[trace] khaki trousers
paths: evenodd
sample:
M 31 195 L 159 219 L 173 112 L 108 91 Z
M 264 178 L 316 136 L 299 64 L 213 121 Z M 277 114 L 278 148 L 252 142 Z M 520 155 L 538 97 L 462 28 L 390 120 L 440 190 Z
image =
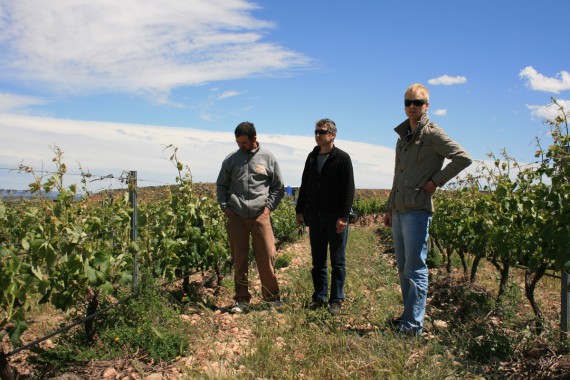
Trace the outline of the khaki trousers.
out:
M 262 296 L 265 301 L 274 301 L 279 299 L 279 288 L 273 264 L 275 257 L 275 241 L 270 219 L 270 213 L 264 212 L 255 218 L 244 218 L 236 214 L 229 217 L 227 227 L 229 237 L 231 252 L 235 268 L 234 278 L 235 290 L 234 300 L 241 302 L 250 302 L 251 296 L 248 287 L 249 284 L 248 275 L 249 238 L 251 234 L 252 239 L 253 251 L 262 287 Z

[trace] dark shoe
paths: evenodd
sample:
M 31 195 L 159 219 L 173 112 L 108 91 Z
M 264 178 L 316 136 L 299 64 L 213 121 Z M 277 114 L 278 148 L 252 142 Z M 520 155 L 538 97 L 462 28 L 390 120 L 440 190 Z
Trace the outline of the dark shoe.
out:
M 326 304 L 325 302 L 321 300 L 316 300 L 318 301 L 313 301 L 309 304 L 308 309 L 313 311 L 319 309 L 319 308 L 323 308 Z
M 399 328 L 394 331 L 394 336 L 398 338 L 405 339 L 416 339 L 422 336 L 421 335 L 421 334 L 414 333 L 413 331 L 401 329 Z
M 332 303 L 331 305 L 330 303 L 328 310 L 330 314 L 336 316 L 341 314 L 341 304 L 337 303 Z
M 405 338 L 417 338 L 421 337 L 421 332 L 415 329 L 410 330 L 408 329 L 404 329 L 400 324 L 399 326 L 395 328 L 394 332 L 395 336 Z
M 395 317 L 391 319 L 386 321 L 386 324 L 389 328 L 394 329 L 398 328 L 400 324 L 401 320 L 401 318 L 399 317 Z
M 281 310 L 283 306 L 283 303 L 280 299 L 269 302 L 270 307 L 275 309 L 277 310 Z

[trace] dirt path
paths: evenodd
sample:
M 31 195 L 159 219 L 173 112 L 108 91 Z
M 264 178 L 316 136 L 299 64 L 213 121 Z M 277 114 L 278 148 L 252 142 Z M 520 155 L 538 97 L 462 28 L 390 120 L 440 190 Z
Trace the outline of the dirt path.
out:
M 188 320 L 190 324 L 200 329 L 206 329 L 210 332 L 204 336 L 204 340 L 196 345 L 194 355 L 179 359 L 178 364 L 178 370 L 182 372 L 190 368 L 215 377 L 221 375 L 236 375 L 246 369 L 236 365 L 243 355 L 251 352 L 255 338 L 252 333 L 251 326 L 252 322 L 248 315 L 239 315 L 227 313 L 227 306 L 232 304 L 230 293 L 219 297 L 216 304 L 220 309 L 215 311 L 205 310 L 193 315 L 183 315 L 182 318 Z M 281 288 L 286 288 L 292 271 L 310 265 L 310 251 L 308 237 L 306 236 L 299 241 L 290 245 L 279 251 L 278 255 L 291 255 L 292 259 L 289 267 L 278 269 L 278 277 Z M 274 310 L 255 310 L 256 317 L 260 317 L 270 313 L 277 323 L 285 323 L 285 317 Z M 260 283 L 255 269 L 251 269 L 250 275 L 254 294 L 260 294 Z M 251 301 L 254 308 L 260 304 L 260 300 L 256 299 Z M 174 375 L 180 375 L 173 369 Z M 236 374 L 233 368 L 238 368 Z M 177 379 L 176 376 L 167 379 Z

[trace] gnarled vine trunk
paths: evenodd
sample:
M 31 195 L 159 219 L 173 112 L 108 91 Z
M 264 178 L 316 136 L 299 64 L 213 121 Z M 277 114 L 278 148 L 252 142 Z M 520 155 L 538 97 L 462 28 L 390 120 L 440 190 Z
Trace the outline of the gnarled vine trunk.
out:
M 536 286 L 539 281 L 544 275 L 548 266 L 546 263 L 542 263 L 537 270 L 533 274 L 528 268 L 525 272 L 525 294 L 527 299 L 528 299 L 535 316 L 535 331 L 538 336 L 542 333 L 543 325 L 543 315 L 541 310 L 536 301 L 535 296 L 535 290 Z
M 436 247 L 437 247 L 441 254 L 443 259 L 446 260 L 447 265 L 446 268 L 447 273 L 450 273 L 451 271 L 450 265 L 449 256 L 447 252 L 447 249 L 444 248 L 439 240 L 440 239 L 434 238 L 432 240 Z
M 510 262 L 509 258 L 500 260 L 500 262 L 496 259 L 492 257 L 491 262 L 496 268 L 500 274 L 500 279 L 499 288 L 496 299 L 496 303 L 499 308 L 501 306 L 502 298 L 506 292 L 506 291 L 510 269 Z
M 465 250 L 463 249 L 459 249 L 457 252 L 460 258 L 462 265 L 464 276 L 467 277 L 468 275 L 468 267 L 465 255 Z
M 88 344 L 92 344 L 97 343 L 101 346 L 101 343 L 96 331 L 94 323 L 94 318 L 85 321 L 85 331 L 87 339 Z M 86 312 L 86 316 L 88 317 L 97 312 L 98 306 L 99 306 L 98 295 L 97 293 L 90 289 L 89 288 L 87 297 L 88 301 L 87 311 Z
M 477 271 L 479 264 L 481 260 L 484 256 L 481 254 L 476 254 L 473 261 L 471 268 L 470 279 L 470 283 L 475 283 L 477 279 Z
M 11 367 L 5 354 L 3 351 L 0 351 L 0 379 L 3 380 L 14 380 L 15 376 L 13 368 Z

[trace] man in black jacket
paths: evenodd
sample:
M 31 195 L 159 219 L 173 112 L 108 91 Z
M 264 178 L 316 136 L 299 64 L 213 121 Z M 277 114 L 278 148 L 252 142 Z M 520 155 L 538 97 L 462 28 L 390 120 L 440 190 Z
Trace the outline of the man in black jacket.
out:
M 345 262 L 349 215 L 353 201 L 355 189 L 352 163 L 349 155 L 334 145 L 337 129 L 335 123 L 329 119 L 321 119 L 316 123 L 315 134 L 316 146 L 307 158 L 304 169 L 296 207 L 296 223 L 309 226 L 312 261 L 312 275 L 314 290 L 309 308 L 313 310 L 326 306 L 328 297 L 329 312 L 334 315 L 340 314 L 341 305 L 344 300 L 344 288 L 346 273 L 346 266 Z M 328 293 L 327 250 L 330 249 L 331 269 L 332 267 L 330 298 Z

